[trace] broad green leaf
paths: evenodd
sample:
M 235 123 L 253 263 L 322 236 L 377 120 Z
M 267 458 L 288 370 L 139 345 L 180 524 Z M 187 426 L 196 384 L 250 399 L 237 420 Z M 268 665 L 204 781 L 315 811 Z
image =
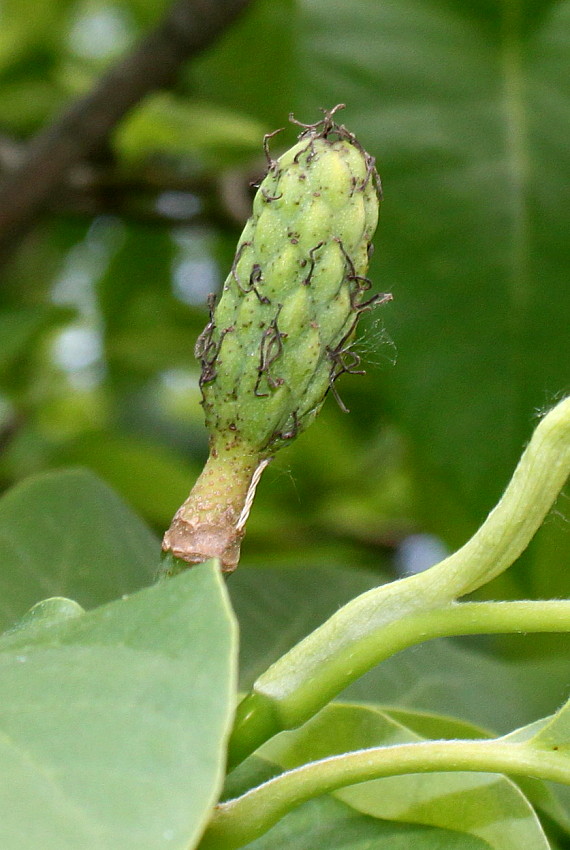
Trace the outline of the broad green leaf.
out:
M 528 738 L 528 743 L 537 747 L 559 751 L 565 754 L 570 754 L 570 701 L 568 701 L 551 717 L 546 719 L 535 734 Z M 524 733 L 524 729 L 519 731 Z
M 473 773 L 434 773 L 385 778 L 341 789 L 335 795 L 361 813 L 382 819 L 422 824 L 457 830 L 486 841 L 494 850 L 514 850 L 526 846 L 548 850 L 549 846 L 541 826 L 532 807 L 518 788 L 510 779 L 493 774 Z M 374 746 L 387 746 L 424 739 L 386 714 L 372 707 L 331 704 L 298 731 L 283 734 L 264 746 L 260 754 L 287 769 L 338 753 Z
M 42 474 L 24 481 L 5 494 L 0 501 L 0 624 L 5 628 L 36 602 L 47 596 L 62 595 L 76 598 L 83 607 L 91 608 L 148 584 L 152 578 L 159 550 L 158 543 L 145 526 L 110 488 L 89 472 L 82 470 L 70 470 Z
M 264 836 L 246 845 L 248 850 L 274 850 L 279 847 L 291 850 L 362 850 L 440 850 L 488 850 L 488 844 L 473 837 L 456 832 L 417 825 L 385 822 L 358 813 L 338 800 L 328 796 L 309 802 L 290 813 Z
M 79 616 L 85 613 L 84 609 L 75 601 L 64 597 L 51 597 L 37 603 L 18 621 L 5 633 L 11 635 L 17 632 L 20 638 L 24 629 L 26 641 L 32 633 L 39 628 L 43 629 L 47 626 L 56 623 L 60 624 L 65 621 Z
M 222 160 L 257 151 L 264 133 L 263 125 L 253 119 L 209 103 L 179 98 L 165 91 L 150 96 L 122 122 L 115 136 L 115 147 L 119 155 L 127 161 L 136 161 L 155 154 L 179 157 L 196 155 L 208 162 Z
M 527 846 L 542 850 L 549 850 L 550 846 L 540 822 L 531 805 L 516 784 L 507 778 L 491 774 L 443 774 L 433 773 L 406 777 L 396 777 L 344 790 L 338 793 L 339 798 L 361 812 L 385 819 L 408 822 L 416 822 L 455 829 L 480 838 L 495 850 L 515 850 Z
M 565 0 L 542 2 L 449 2 L 445 0 L 390 0 L 380 3 L 367 0 L 332 4 L 324 0 L 301 2 L 301 59 L 306 83 L 301 90 L 304 120 L 311 120 L 320 106 L 344 102 L 349 106 L 342 118 L 377 158 L 386 191 L 371 276 L 380 289 L 393 290 L 394 302 L 382 318 L 398 348 L 397 365 L 378 372 L 379 396 L 412 439 L 424 477 L 425 511 L 432 526 L 454 540 L 456 532 L 437 495 L 444 488 L 449 502 L 462 504 L 474 526 L 495 503 L 536 421 L 536 413 L 569 387 L 568 330 L 570 291 L 568 286 L 570 206 L 566 199 L 570 160 L 566 139 L 570 132 L 570 4 Z M 568 572 L 560 572 L 560 592 L 568 591 Z
M 483 738 L 488 736 L 486 730 L 453 718 L 425 712 L 418 712 L 381 706 L 382 714 L 422 738 L 451 740 L 466 738 Z M 568 789 L 563 786 L 523 777 L 516 777 L 515 781 L 526 797 L 539 812 L 546 815 L 565 832 L 570 832 L 569 809 L 564 792 Z M 279 773 L 279 767 L 254 754 L 232 771 L 227 778 L 222 799 L 228 799 L 239 796 L 248 790 L 268 780 Z M 546 721 L 539 721 L 533 725 L 508 736 L 509 740 L 518 740 L 521 735 L 526 740 L 537 726 L 542 727 Z M 480 841 L 464 835 L 466 841 Z M 282 828 L 290 821 L 291 815 L 286 818 Z M 358 746 L 360 741 L 352 741 L 353 745 Z M 268 837 L 275 833 L 272 829 Z
M 423 738 L 451 740 L 455 739 L 492 737 L 487 731 L 471 724 L 452 718 L 425 712 L 416 712 L 382 707 L 381 711 Z M 534 807 L 547 815 L 565 831 L 570 832 L 570 810 L 559 793 L 567 789 L 563 786 L 526 777 L 518 776 L 513 779 Z M 510 742 L 527 740 L 547 723 L 551 720 L 548 718 L 531 724 L 505 736 Z
M 417 735 L 425 739 L 441 739 L 445 740 L 462 739 L 478 739 L 488 737 L 493 737 L 488 731 L 480 727 L 453 717 L 421 711 L 416 711 L 394 708 L 387 706 L 378 706 L 379 710 Z
M 408 650 L 384 662 L 348 688 L 345 694 L 346 698 L 373 702 L 454 716 L 494 732 L 506 733 L 514 727 L 528 723 L 554 710 L 568 692 L 568 663 L 566 658 L 550 657 L 517 661 L 506 661 L 476 650 L 466 641 L 440 640 L 430 642 Z
M 187 850 L 195 845 L 222 784 L 226 734 L 233 714 L 236 630 L 218 568 L 211 563 L 61 624 L 28 627 L 5 635 L 0 641 L 0 777 L 0 844 L 4 850 L 29 850 L 30 846 L 51 850 L 100 850 L 119 847 L 123 850 Z

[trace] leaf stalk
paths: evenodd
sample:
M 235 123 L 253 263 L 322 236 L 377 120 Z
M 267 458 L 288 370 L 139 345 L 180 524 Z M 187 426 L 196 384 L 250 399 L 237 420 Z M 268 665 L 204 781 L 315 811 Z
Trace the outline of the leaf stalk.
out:
M 519 775 L 570 784 L 570 762 L 563 754 L 538 748 L 526 743 L 505 743 L 503 739 L 464 741 L 431 741 L 365 749 L 316 761 L 286 772 L 235 799 L 219 804 L 214 811 L 213 817 L 199 846 L 199 850 L 232 850 L 243 846 L 267 831 L 291 809 L 313 798 L 354 784 L 396 775 L 437 771 L 471 771 Z
M 294 647 L 258 678 L 251 693 L 238 709 L 230 747 L 230 763 L 235 764 L 268 739 L 264 736 L 271 727 L 273 733 L 301 725 L 349 684 L 376 664 L 404 647 L 439 634 L 458 634 L 476 631 L 534 631 L 566 630 L 566 609 L 532 607 L 538 603 L 507 603 L 497 608 L 453 606 L 456 599 L 479 588 L 508 568 L 526 548 L 559 494 L 570 472 L 570 397 L 555 406 L 539 423 L 501 499 L 474 536 L 458 551 L 423 573 L 402 579 L 364 593 L 344 606 L 319 628 Z M 256 712 L 269 716 L 269 705 L 274 723 L 256 723 Z M 450 631 L 438 632 L 438 622 Z

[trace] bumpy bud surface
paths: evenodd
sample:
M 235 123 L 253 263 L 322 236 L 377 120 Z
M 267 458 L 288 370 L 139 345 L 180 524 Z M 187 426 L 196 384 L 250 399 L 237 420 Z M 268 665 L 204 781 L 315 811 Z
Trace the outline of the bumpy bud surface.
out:
M 221 299 L 195 349 L 202 363 L 202 386 L 207 425 L 214 447 L 239 440 L 250 450 L 268 456 L 307 427 L 320 408 L 328 391 L 340 373 L 354 370 L 359 361 L 349 347 L 360 314 L 386 296 L 366 297 L 370 284 L 366 277 L 371 240 L 378 220 L 378 180 L 373 161 L 347 130 L 334 124 L 329 113 L 323 122 L 305 129 L 296 145 L 271 165 L 254 199 L 253 213 L 240 238 L 231 272 L 225 282 Z
M 373 161 L 353 135 L 333 120 L 334 109 L 315 125 L 303 125 L 298 143 L 277 160 L 271 159 L 265 142 L 269 167 L 254 199 L 253 212 L 239 240 L 232 267 L 215 310 L 212 300 L 210 319 L 195 348 L 202 366 L 201 385 L 211 448 L 208 488 L 218 463 L 226 476 L 231 467 L 232 491 L 240 490 L 238 468 L 243 469 L 242 496 L 225 502 L 224 541 L 206 553 L 194 551 L 204 548 L 202 538 L 197 548 L 198 525 L 208 522 L 208 536 L 216 537 L 219 518 L 199 478 L 196 487 L 201 494 L 200 511 L 192 494 L 177 514 L 165 538 L 164 548 L 193 563 L 216 554 L 227 570 L 236 567 L 243 527 L 243 508 L 255 470 L 311 423 L 340 373 L 358 371 L 359 359 L 350 346 L 361 313 L 391 296 L 367 294 L 371 283 L 366 277 L 373 233 L 377 224 L 380 183 Z M 240 526 L 238 536 L 229 529 L 232 524 Z

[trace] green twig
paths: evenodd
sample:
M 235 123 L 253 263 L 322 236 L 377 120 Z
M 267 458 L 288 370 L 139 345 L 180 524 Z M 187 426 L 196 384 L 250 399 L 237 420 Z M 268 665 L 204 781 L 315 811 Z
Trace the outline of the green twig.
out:
M 266 832 L 291 809 L 315 797 L 353 784 L 390 776 L 437 771 L 474 771 L 526 776 L 570 784 L 570 760 L 559 753 L 532 747 L 526 744 L 506 743 L 500 740 L 455 741 L 432 741 L 366 749 L 320 760 L 286 772 L 237 798 L 218 805 L 200 846 L 200 850 L 229 850 L 240 847 Z
M 370 659 L 373 665 L 408 647 L 434 638 L 474 634 L 498 634 L 519 633 L 570 632 L 570 600 L 540 601 L 526 601 L 453 603 L 446 607 L 411 615 L 386 627 L 382 637 L 382 645 L 378 646 L 376 658 Z
M 395 651 L 418 641 L 418 630 L 424 617 L 424 626 L 437 632 L 437 619 L 443 612 L 452 634 L 468 633 L 476 628 L 463 628 L 464 606 L 453 607 L 450 603 L 486 583 L 508 568 L 525 549 L 556 499 L 570 472 L 570 397 L 550 411 L 538 425 L 502 498 L 475 535 L 457 552 L 423 573 L 368 591 L 350 602 L 269 668 L 256 682 L 252 692 L 239 707 L 230 747 L 230 763 L 237 763 L 275 733 L 304 723 L 353 680 Z M 479 609 L 479 625 L 489 632 L 491 620 L 506 622 L 510 611 L 518 624 L 514 630 L 533 631 L 551 630 L 536 627 L 540 618 L 539 608 L 528 608 Z

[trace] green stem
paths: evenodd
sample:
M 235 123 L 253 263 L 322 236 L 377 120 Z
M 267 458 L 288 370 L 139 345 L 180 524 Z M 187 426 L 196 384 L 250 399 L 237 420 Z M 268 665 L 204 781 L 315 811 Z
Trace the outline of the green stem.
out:
M 510 602 L 482 602 L 452 603 L 445 607 L 411 615 L 386 627 L 383 632 L 381 645 L 374 647 L 377 654 L 369 659 L 370 667 L 406 648 L 434 638 L 474 634 L 496 634 L 519 633 L 570 632 L 570 600 L 540 601 L 527 600 Z
M 381 631 L 381 640 L 372 640 L 360 648 L 361 652 L 351 671 L 350 681 L 354 680 L 371 668 L 402 650 L 435 638 L 474 634 L 542 633 L 547 632 L 570 632 L 570 601 L 566 600 L 551 601 L 480 602 L 451 603 L 441 608 L 410 614 L 383 627 Z M 262 743 L 283 729 L 271 702 L 260 693 L 254 691 L 238 707 L 233 738 L 230 747 L 230 766 L 237 764 L 251 752 L 250 747 L 255 740 Z
M 441 771 L 471 771 L 520 775 L 570 784 L 570 763 L 566 757 L 558 753 L 522 744 L 505 743 L 499 739 L 479 741 L 432 741 L 366 749 L 320 760 L 286 772 L 237 798 L 218 805 L 208 828 L 199 846 L 200 850 L 230 850 L 241 847 L 267 831 L 291 809 L 315 797 L 353 784 L 395 775 Z
M 172 553 L 176 560 L 171 559 L 165 562 L 164 570 L 169 574 L 190 564 L 200 563 L 211 558 L 219 559 L 224 571 L 232 571 L 238 564 L 241 541 L 245 532 L 245 524 L 257 482 L 267 462 L 241 444 L 213 447 L 206 463 L 189 496 L 176 513 L 163 539 L 163 551 Z
M 389 627 L 393 630 L 392 641 L 401 648 L 409 644 L 406 634 L 415 617 L 433 610 L 434 624 L 443 609 L 459 597 L 476 589 L 507 569 L 525 549 L 561 490 L 570 472 L 570 398 L 566 398 L 546 415 L 536 429 L 502 498 L 475 535 L 457 552 L 423 573 L 376 588 L 354 599 L 272 665 L 256 682 L 252 692 L 239 707 L 230 747 L 230 763 L 235 764 L 275 733 L 302 724 L 352 681 L 395 650 L 390 646 Z M 386 634 L 389 648 L 383 649 Z M 462 614 L 448 614 L 461 620 Z M 525 630 L 526 624 L 520 621 L 519 628 Z M 456 633 L 464 630 L 456 623 Z

